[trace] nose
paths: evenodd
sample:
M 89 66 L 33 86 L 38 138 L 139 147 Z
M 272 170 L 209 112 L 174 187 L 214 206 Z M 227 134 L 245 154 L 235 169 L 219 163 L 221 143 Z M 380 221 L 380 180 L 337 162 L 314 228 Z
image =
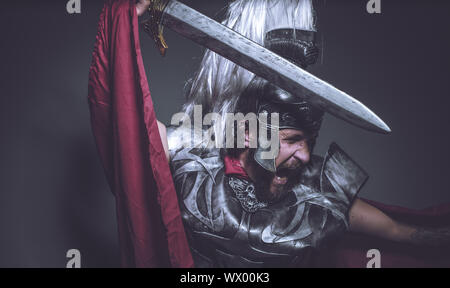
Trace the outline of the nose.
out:
M 307 144 L 305 140 L 305 143 L 297 148 L 293 156 L 299 160 L 304 164 L 307 164 L 310 160 L 310 153 L 308 144 Z

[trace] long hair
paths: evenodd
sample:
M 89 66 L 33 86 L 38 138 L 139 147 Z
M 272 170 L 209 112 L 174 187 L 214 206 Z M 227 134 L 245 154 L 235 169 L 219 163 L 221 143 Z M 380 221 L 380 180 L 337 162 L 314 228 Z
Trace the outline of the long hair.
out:
M 197 74 L 188 82 L 187 101 L 182 108 L 188 117 L 192 117 L 195 105 L 201 105 L 205 113 L 214 112 L 220 114 L 224 122 L 227 113 L 235 112 L 235 107 L 240 94 L 244 91 L 255 75 L 247 70 L 211 51 L 206 49 Z M 227 12 L 222 24 L 230 28 L 262 46 L 267 31 L 280 28 L 294 28 L 315 31 L 315 21 L 314 12 L 311 0 L 235 0 L 228 5 Z

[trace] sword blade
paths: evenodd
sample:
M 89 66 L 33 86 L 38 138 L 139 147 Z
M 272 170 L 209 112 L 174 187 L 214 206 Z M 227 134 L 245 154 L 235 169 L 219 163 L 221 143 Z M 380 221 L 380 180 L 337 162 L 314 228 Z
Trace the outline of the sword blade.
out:
M 337 117 L 367 130 L 380 133 L 390 133 L 391 131 L 387 124 L 373 112 L 359 101 L 342 91 L 288 61 L 276 54 L 227 27 L 189 7 L 175 0 L 170 0 L 165 9 L 162 20 L 162 24 L 179 34 L 209 49 L 257 75 L 271 82 L 294 95 L 300 95 L 312 104 Z

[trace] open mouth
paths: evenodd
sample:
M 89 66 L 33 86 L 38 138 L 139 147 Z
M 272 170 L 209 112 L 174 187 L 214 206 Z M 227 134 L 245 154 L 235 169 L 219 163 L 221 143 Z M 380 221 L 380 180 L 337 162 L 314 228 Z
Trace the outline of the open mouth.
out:
M 286 168 L 282 168 L 282 169 L 277 170 L 275 174 L 274 181 L 273 179 L 274 184 L 279 185 L 285 185 L 288 181 L 289 176 L 292 172 L 291 170 Z

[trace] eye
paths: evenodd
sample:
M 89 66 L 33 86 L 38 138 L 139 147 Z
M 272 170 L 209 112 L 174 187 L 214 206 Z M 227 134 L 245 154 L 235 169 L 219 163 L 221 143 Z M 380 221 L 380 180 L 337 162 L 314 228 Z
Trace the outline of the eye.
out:
M 294 144 L 298 142 L 302 142 L 305 138 L 302 136 L 295 136 L 293 137 L 289 137 L 283 140 L 285 141 L 285 142 L 290 144 Z

